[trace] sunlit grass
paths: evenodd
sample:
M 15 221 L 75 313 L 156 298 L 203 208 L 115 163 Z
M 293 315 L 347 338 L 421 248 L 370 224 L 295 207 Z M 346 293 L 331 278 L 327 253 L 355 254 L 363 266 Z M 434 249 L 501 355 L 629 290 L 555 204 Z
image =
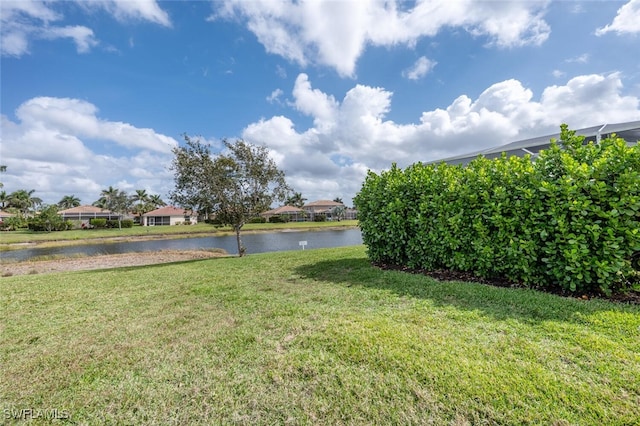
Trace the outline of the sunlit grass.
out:
M 72 421 L 81 424 L 421 424 L 483 424 L 632 425 L 640 418 L 640 307 L 598 300 L 582 301 L 521 289 L 507 289 L 467 283 L 442 283 L 423 276 L 378 270 L 369 264 L 361 247 L 275 253 L 103 271 L 0 278 L 1 409 L 56 409 L 69 411 Z

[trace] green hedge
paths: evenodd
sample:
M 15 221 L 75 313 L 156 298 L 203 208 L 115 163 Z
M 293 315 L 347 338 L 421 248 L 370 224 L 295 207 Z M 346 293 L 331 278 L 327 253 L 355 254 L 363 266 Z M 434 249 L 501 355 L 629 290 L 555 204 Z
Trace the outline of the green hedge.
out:
M 395 166 L 380 175 L 370 172 L 354 201 L 359 212 L 359 222 L 370 259 L 375 262 L 428 270 L 447 269 L 472 272 L 485 278 L 502 277 L 533 287 L 574 292 L 601 292 L 606 294 L 627 289 L 635 272 L 631 266 L 631 255 L 640 249 L 640 145 L 629 146 L 620 138 L 607 138 L 599 144 L 583 144 L 584 139 L 562 125 L 560 142 L 541 152 L 534 163 L 529 158 L 507 157 L 490 160 L 480 157 L 465 166 L 414 164 L 403 171 Z

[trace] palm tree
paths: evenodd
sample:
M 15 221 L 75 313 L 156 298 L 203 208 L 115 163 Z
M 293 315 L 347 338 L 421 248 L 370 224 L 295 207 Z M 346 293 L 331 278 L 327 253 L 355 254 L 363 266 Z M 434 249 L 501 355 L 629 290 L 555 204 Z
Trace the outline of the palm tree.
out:
M 132 200 L 134 203 L 143 204 L 148 202 L 150 198 L 145 189 L 139 189 L 134 191 L 136 192 L 131 196 Z
M 7 191 L 1 191 L 0 194 L 0 209 L 3 209 L 8 205 L 9 201 L 9 195 L 5 192 Z
M 299 192 L 295 192 L 292 196 L 288 197 L 285 203 L 285 205 L 294 206 L 300 208 L 304 206 L 305 202 L 307 199 L 302 197 L 302 194 Z
M 342 198 L 338 197 L 336 197 L 333 201 L 337 203 L 343 204 Z
M 109 186 L 109 188 L 101 191 L 100 198 L 92 204 L 103 209 L 111 209 L 114 201 L 118 196 L 121 191 L 116 188 L 111 187 L 113 186 Z
M 57 204 L 60 209 L 67 209 L 80 206 L 80 199 L 74 195 L 65 195 Z
M 155 206 L 155 208 L 166 206 L 166 204 L 161 198 L 159 195 L 155 194 L 156 195 L 151 195 L 149 198 L 149 203 Z
M 9 195 L 9 199 L 8 206 L 13 207 L 17 209 L 24 214 L 26 214 L 33 208 L 43 203 L 39 197 L 33 197 L 32 195 L 36 190 L 25 191 L 27 190 L 17 190 Z

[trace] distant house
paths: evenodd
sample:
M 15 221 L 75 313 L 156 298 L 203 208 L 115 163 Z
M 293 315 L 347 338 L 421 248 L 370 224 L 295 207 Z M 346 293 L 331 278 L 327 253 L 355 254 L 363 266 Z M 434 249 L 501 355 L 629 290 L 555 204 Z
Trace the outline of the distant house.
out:
M 333 210 L 337 207 L 345 207 L 343 203 L 341 203 L 329 200 L 319 200 L 303 205 L 303 210 L 308 214 L 309 220 L 314 221 L 316 216 L 322 215 L 328 220 L 332 220 L 332 214 Z
M 142 215 L 142 226 L 149 226 L 174 225 L 183 224 L 197 224 L 197 216 L 193 211 L 172 206 L 165 206 L 149 212 Z
M 15 215 L 7 212 L 1 211 L 0 212 L 0 222 L 2 222 L 6 219 L 12 217 L 16 216 Z
M 261 216 L 267 219 L 267 221 L 272 217 L 276 217 L 274 216 L 285 218 L 289 221 L 305 221 L 305 212 L 303 209 L 293 206 L 289 206 L 287 205 L 261 213 Z
M 110 220 L 118 220 L 119 215 L 111 211 L 90 205 L 85 205 L 58 211 L 58 215 L 60 215 L 63 220 L 80 221 L 88 224 L 89 220 L 98 218 Z

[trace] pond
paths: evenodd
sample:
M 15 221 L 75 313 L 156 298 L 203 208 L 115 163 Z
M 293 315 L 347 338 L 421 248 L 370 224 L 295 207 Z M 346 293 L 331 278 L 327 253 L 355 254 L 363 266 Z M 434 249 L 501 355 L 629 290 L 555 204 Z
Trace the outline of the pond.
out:
M 99 244 L 91 244 L 72 246 L 24 249 L 2 252 L 1 257 L 5 260 L 27 260 L 31 258 L 43 256 L 56 256 L 114 254 L 133 252 L 169 250 L 191 250 L 220 248 L 231 254 L 237 254 L 237 244 L 235 234 L 225 236 L 217 236 L 160 240 L 135 241 L 131 242 L 103 242 Z M 241 234 L 242 242 L 246 249 L 246 254 L 281 251 L 350 246 L 363 244 L 360 228 L 342 230 L 294 231 L 286 231 L 250 234 Z M 306 241 L 306 246 L 300 243 Z

